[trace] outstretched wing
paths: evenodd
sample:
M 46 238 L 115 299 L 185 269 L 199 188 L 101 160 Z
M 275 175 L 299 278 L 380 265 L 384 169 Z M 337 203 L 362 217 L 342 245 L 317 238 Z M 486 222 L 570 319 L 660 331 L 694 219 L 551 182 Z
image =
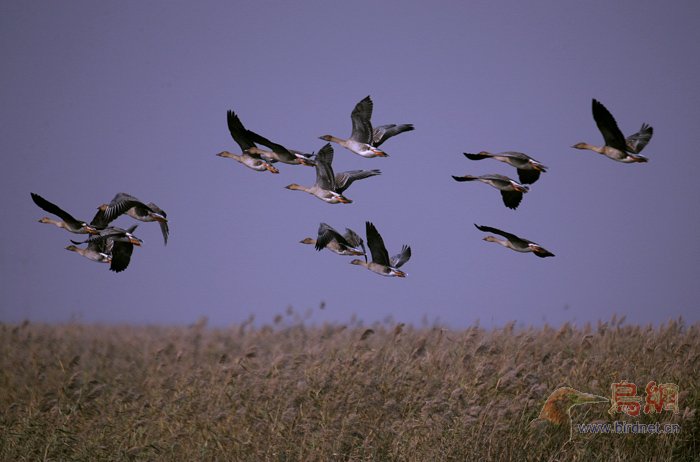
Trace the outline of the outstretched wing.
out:
M 169 227 L 167 221 L 159 221 L 160 228 L 164 239 L 164 243 L 167 245 L 168 238 L 169 234 Z M 150 201 L 147 205 L 152 211 L 161 215 L 167 219 L 167 213 L 159 207 Z
M 352 183 L 357 180 L 362 179 L 381 174 L 380 170 L 374 169 L 376 170 L 355 170 L 342 172 L 336 175 L 335 176 L 335 183 L 336 187 L 335 191 L 340 194 L 347 190 Z
M 401 133 L 409 131 L 414 130 L 414 126 L 411 124 L 391 124 L 375 127 L 373 130 L 371 146 L 378 147 L 388 139 Z
M 461 182 L 478 180 L 480 178 L 477 176 L 468 175 L 460 176 L 456 176 L 452 175 L 452 178 L 456 181 Z
M 111 254 L 112 258 L 110 269 L 111 271 L 118 272 L 124 271 L 129 265 L 134 246 L 129 242 L 113 241 L 112 250 Z
M 35 193 L 30 193 L 33 201 L 38 206 L 47 212 L 57 216 L 67 223 L 81 224 L 81 222 L 77 220 L 71 215 L 56 205 L 50 202 L 39 195 Z
M 285 147 L 279 144 L 275 143 L 264 137 L 250 130 L 246 130 L 246 135 L 254 142 L 266 146 L 280 157 L 280 159 L 286 162 L 290 162 L 295 160 L 296 156 Z
M 332 168 L 332 164 L 334 152 L 329 142 L 320 149 L 316 155 L 316 185 L 324 190 L 335 191 L 335 176 Z
M 328 224 L 322 222 L 319 226 L 315 247 L 316 250 L 319 251 L 326 247 L 327 244 L 334 240 L 336 240 L 339 244 L 344 245 L 348 245 L 348 244 L 344 237 Z
M 466 153 L 466 152 L 462 154 L 468 158 L 468 159 L 473 160 L 480 160 L 492 157 L 492 155 L 484 152 L 476 154 L 474 153 Z
M 521 238 L 515 235 L 501 230 L 496 228 L 474 224 L 475 227 L 481 231 L 485 232 L 490 233 L 496 234 L 504 237 L 510 241 L 523 241 Z
M 391 263 L 394 268 L 399 268 L 410 259 L 411 255 L 411 250 L 410 246 L 404 245 L 402 248 L 401 252 L 395 255 L 391 259 Z
M 521 202 L 523 197 L 523 193 L 516 191 L 501 191 L 502 198 L 505 206 L 509 208 L 514 210 L 518 207 Z
M 390 266 L 390 259 L 382 238 L 373 223 L 366 221 L 366 234 L 368 246 L 370 250 L 373 262 L 386 266 Z
M 538 180 L 540 176 L 540 171 L 533 169 L 517 169 L 518 176 L 522 184 L 531 184 Z
M 629 136 L 626 140 L 626 144 L 629 151 L 633 153 L 638 154 L 645 147 L 652 137 L 653 133 L 653 127 L 649 126 L 648 124 L 644 123 L 638 132 L 634 134 Z
M 227 110 L 227 121 L 229 130 L 232 137 L 244 153 L 250 148 L 255 147 L 255 144 L 247 137 L 246 130 L 239 118 L 233 110 Z
M 372 140 L 373 129 L 372 131 L 371 119 L 373 108 L 373 103 L 369 95 L 356 105 L 351 114 L 352 126 L 352 131 L 350 139 L 359 142 L 369 144 Z
M 613 116 L 602 103 L 594 99 L 592 101 L 592 108 L 593 116 L 598 128 L 603 136 L 606 145 L 624 152 L 627 148 L 625 137 L 619 128 Z

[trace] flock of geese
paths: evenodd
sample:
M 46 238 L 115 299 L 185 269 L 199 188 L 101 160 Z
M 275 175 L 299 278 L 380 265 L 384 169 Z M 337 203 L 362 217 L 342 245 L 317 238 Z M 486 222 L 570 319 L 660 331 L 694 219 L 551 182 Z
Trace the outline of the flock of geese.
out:
M 55 204 L 35 193 L 31 193 L 31 197 L 35 204 L 45 211 L 58 217 L 62 220 L 57 220 L 47 217 L 40 218 L 39 222 L 53 225 L 75 234 L 89 234 L 88 239 L 83 241 L 74 241 L 65 249 L 75 252 L 92 261 L 110 264 L 110 270 L 120 272 L 126 269 L 130 262 L 134 246 L 141 246 L 143 241 L 132 234 L 138 225 L 134 225 L 126 229 L 110 226 L 111 222 L 123 213 L 141 222 L 158 222 L 166 245 L 169 233 L 167 213 L 153 203 L 144 203 L 135 197 L 123 192 L 116 194 L 109 204 L 103 204 L 99 206 L 97 212 L 89 224 L 83 220 L 78 220 Z M 84 243 L 86 247 L 78 247 Z
M 289 149 L 245 128 L 237 114 L 229 109 L 227 113 L 227 123 L 231 136 L 240 148 L 240 154 L 223 151 L 216 156 L 232 159 L 255 171 L 279 174 L 277 163 L 315 167 L 316 179 L 313 185 L 305 186 L 294 183 L 287 185 L 287 189 L 306 192 L 329 204 L 348 204 L 353 202 L 343 194 L 355 181 L 380 175 L 381 170 L 351 170 L 335 174 L 332 167 L 334 152 L 331 143 L 335 143 L 364 158 L 388 157 L 388 153 L 378 148 L 391 137 L 414 130 L 413 124 L 390 124 L 373 127 L 371 121 L 373 106 L 369 95 L 357 103 L 351 114 L 352 130 L 347 140 L 328 134 L 319 138 L 328 142 L 316 154 Z M 109 204 L 101 205 L 90 223 L 78 220 L 57 206 L 35 193 L 31 193 L 32 200 L 42 209 L 59 217 L 62 222 L 45 217 L 38 221 L 55 225 L 72 233 L 89 235 L 88 239 L 82 242 L 74 241 L 66 248 L 94 261 L 109 263 L 112 271 L 121 272 L 129 265 L 134 246 L 142 245 L 142 240 L 132 235 L 138 225 L 125 229 L 109 226 L 122 213 L 142 222 L 159 222 L 166 245 L 169 232 L 167 214 L 154 203 L 145 203 L 127 193 L 117 193 Z M 325 248 L 339 255 L 365 257 L 353 259 L 350 263 L 384 276 L 405 277 L 406 273 L 399 269 L 411 258 L 411 247 L 405 244 L 396 255 L 390 257 L 381 235 L 373 223 L 366 221 L 365 233 L 371 257 L 369 262 L 363 238 L 348 227 L 343 235 L 326 223 L 320 223 L 316 238 L 306 237 L 300 243 L 313 245 L 319 251 Z M 468 159 L 476 161 L 491 158 L 516 168 L 519 182 L 500 174 L 452 176 L 458 182 L 480 181 L 499 190 L 505 207 L 515 210 L 531 187 L 547 169 L 545 165 L 526 154 L 512 151 L 497 153 L 463 153 Z M 573 148 L 594 151 L 616 161 L 626 163 L 647 162 L 647 158 L 639 154 L 653 136 L 653 128 L 645 123 L 638 132 L 625 138 L 611 113 L 599 101 L 592 99 L 593 117 L 604 139 L 604 146 L 596 146 L 583 142 L 575 144 Z M 518 252 L 530 252 L 539 257 L 551 257 L 555 254 L 534 242 L 494 227 L 475 225 L 480 231 L 500 236 L 487 235 L 483 240 L 496 243 Z

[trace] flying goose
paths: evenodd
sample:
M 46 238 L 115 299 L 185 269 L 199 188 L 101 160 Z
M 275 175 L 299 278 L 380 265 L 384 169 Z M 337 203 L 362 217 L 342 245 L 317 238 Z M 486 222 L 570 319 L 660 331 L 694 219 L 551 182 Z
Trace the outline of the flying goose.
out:
M 362 238 L 357 233 L 346 227 L 346 233 L 342 235 L 328 224 L 324 223 L 320 223 L 316 239 L 309 237 L 304 239 L 299 243 L 315 245 L 315 249 L 319 251 L 325 248 L 339 255 L 351 255 L 355 256 L 364 255 L 366 259 L 366 252 Z
M 270 151 L 265 150 L 255 147 L 248 150 L 249 153 L 258 155 L 269 162 L 279 162 L 294 165 L 298 165 L 315 166 L 315 162 L 311 159 L 311 155 L 305 154 L 294 150 L 290 150 L 283 146 L 273 142 L 250 130 L 246 130 L 246 134 L 250 140 L 261 145 L 268 147 Z
M 74 245 L 65 249 L 74 251 L 94 261 L 103 261 L 101 254 L 109 256 L 110 270 L 116 272 L 120 272 L 124 270 L 128 267 L 133 250 L 134 245 L 141 246 L 142 240 L 133 235 L 133 233 L 138 225 L 134 225 L 126 230 L 114 227 L 109 227 L 101 230 L 99 235 L 82 242 L 74 241 L 70 240 Z M 86 243 L 88 244 L 86 249 L 82 249 L 74 246 Z
M 227 151 L 223 151 L 215 155 L 221 157 L 233 159 L 251 169 L 257 171 L 268 171 L 272 173 L 279 173 L 279 170 L 273 166 L 267 161 L 261 158 L 260 155 L 255 153 L 259 151 L 255 143 L 251 141 L 244 126 L 233 110 L 227 110 L 227 120 L 228 126 L 231 136 L 239 146 L 242 152 L 241 154 L 235 154 Z
M 75 234 L 94 234 L 98 233 L 97 229 L 83 221 L 77 220 L 73 216 L 66 212 L 56 205 L 52 203 L 35 193 L 30 193 L 31 197 L 35 204 L 47 212 L 55 215 L 62 219 L 62 221 L 58 221 L 45 216 L 38 221 L 47 224 L 51 224 Z
M 411 255 L 411 250 L 410 246 L 404 245 L 400 253 L 394 256 L 390 259 L 382 238 L 376 228 L 371 222 L 366 221 L 366 233 L 367 243 L 371 253 L 372 261 L 369 262 L 358 259 L 354 259 L 349 263 L 362 266 L 378 274 L 385 276 L 405 277 L 406 273 L 398 269 L 410 259 Z
M 594 146 L 584 142 L 578 143 L 572 146 L 573 148 L 590 150 L 601 154 L 613 160 L 625 163 L 644 162 L 648 162 L 647 158 L 639 154 L 651 139 L 653 134 L 653 128 L 644 122 L 639 131 L 626 138 L 619 128 L 614 118 L 604 105 L 593 98 L 592 103 L 592 108 L 593 116 L 598 128 L 603 136 L 605 145 L 601 147 Z
M 340 203 L 351 203 L 352 201 L 341 194 L 355 181 L 382 173 L 378 170 L 355 170 L 334 174 L 332 167 L 333 155 L 333 149 L 329 142 L 319 150 L 316 156 L 316 181 L 314 185 L 310 187 L 301 186 L 295 183 L 286 186 L 287 189 L 304 191 L 315 196 L 325 202 L 333 204 Z
M 371 119 L 373 108 L 373 103 L 369 95 L 356 105 L 351 114 L 352 126 L 352 131 L 349 139 L 344 139 L 338 138 L 332 135 L 324 135 L 320 137 L 323 140 L 336 143 L 357 154 L 367 158 L 376 157 L 387 157 L 387 153 L 377 148 L 389 138 L 404 132 L 414 130 L 413 124 L 403 124 L 399 125 L 395 124 L 383 125 L 372 129 Z
M 107 227 L 109 223 L 115 219 L 120 215 L 125 214 L 137 220 L 144 222 L 151 222 L 156 221 L 159 223 L 165 244 L 167 244 L 169 233 L 168 221 L 166 212 L 152 202 L 146 204 L 130 194 L 121 192 L 116 194 L 109 204 L 102 204 L 93 218 L 90 224 L 96 228 L 101 229 Z
M 475 176 L 470 175 L 458 176 L 452 176 L 454 180 L 461 182 L 477 180 L 490 185 L 495 188 L 500 190 L 505 206 L 511 209 L 516 209 L 522 200 L 523 194 L 528 192 L 529 188 L 505 176 L 497 174 L 487 174 L 489 175 Z
M 526 253 L 531 252 L 537 256 L 542 258 L 555 256 L 550 252 L 538 244 L 510 233 L 492 227 L 476 225 L 474 226 L 481 231 L 489 233 L 497 234 L 506 238 L 507 239 L 499 239 L 493 236 L 486 236 L 483 240 L 490 242 L 494 242 L 518 252 Z
M 477 154 L 469 153 L 462 153 L 468 158 L 472 160 L 479 160 L 487 158 L 491 158 L 508 164 L 516 168 L 518 173 L 521 184 L 531 184 L 538 180 L 540 173 L 546 172 L 547 167 L 526 154 L 519 152 L 509 151 L 498 153 L 491 153 L 482 151 Z

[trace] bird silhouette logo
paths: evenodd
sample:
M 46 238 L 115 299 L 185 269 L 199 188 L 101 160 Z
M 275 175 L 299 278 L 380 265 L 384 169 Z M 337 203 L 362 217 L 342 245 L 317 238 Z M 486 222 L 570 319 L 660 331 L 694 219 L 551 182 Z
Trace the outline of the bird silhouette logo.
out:
M 573 440 L 573 424 L 571 414 L 571 409 L 576 406 L 594 403 L 607 403 L 611 400 L 605 397 L 589 393 L 585 393 L 570 387 L 560 387 L 550 394 L 543 406 L 538 418 L 533 420 L 531 424 L 538 422 L 547 421 L 556 425 L 563 425 L 568 422 L 570 429 L 570 436 L 568 441 Z

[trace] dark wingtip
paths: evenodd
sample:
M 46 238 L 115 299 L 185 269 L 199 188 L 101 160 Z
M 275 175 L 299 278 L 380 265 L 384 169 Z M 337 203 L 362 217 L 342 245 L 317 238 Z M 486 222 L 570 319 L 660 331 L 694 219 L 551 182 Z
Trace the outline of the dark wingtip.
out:
M 481 160 L 487 157 L 488 156 L 480 155 L 482 154 L 468 153 L 464 152 L 463 155 L 469 159 L 472 160 Z

